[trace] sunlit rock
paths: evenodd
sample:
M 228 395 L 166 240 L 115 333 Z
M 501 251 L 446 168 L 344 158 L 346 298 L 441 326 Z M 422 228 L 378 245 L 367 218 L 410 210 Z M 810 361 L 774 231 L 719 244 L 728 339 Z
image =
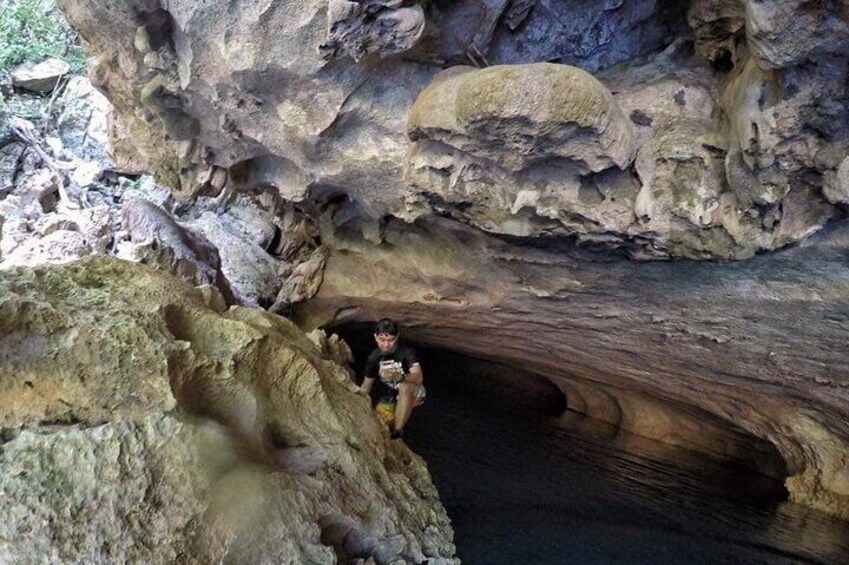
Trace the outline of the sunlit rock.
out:
M 57 58 L 50 58 L 38 63 L 24 63 L 13 70 L 12 75 L 12 80 L 15 87 L 42 94 L 49 93 L 55 88 L 59 80 L 69 72 L 70 68 L 69 63 Z
M 219 561 L 225 557 L 243 562 L 328 562 L 370 557 L 381 562 L 453 562 L 452 531 L 422 461 L 399 443 L 389 443 L 366 398 L 358 394 L 346 368 L 322 354 L 339 348 L 319 348 L 287 320 L 255 309 L 236 307 L 225 312 L 208 307 L 203 293 L 175 278 L 143 266 L 101 257 L 64 266 L 6 271 L 0 274 L 0 402 L 4 444 L 0 460 L 1 518 L 0 557 L 8 561 L 39 561 L 54 555 L 73 562 L 114 563 L 116 559 L 157 563 Z M 332 524 L 346 524 L 340 540 L 330 532 Z
M 574 163 L 581 172 L 598 171 L 614 166 L 625 169 L 633 158 L 633 145 L 631 127 L 608 90 L 589 73 L 567 65 L 537 64 L 524 66 L 498 66 L 480 70 L 467 67 L 455 67 L 438 76 L 419 96 L 410 111 L 408 130 L 413 141 L 432 140 L 499 164 L 513 171 L 523 170 L 535 162 L 558 159 Z

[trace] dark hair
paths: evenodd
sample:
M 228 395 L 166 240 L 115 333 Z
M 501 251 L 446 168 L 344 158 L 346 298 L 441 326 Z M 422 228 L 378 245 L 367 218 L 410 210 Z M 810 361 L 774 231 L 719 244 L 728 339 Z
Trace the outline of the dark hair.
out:
M 375 335 L 385 334 L 393 336 L 399 336 L 399 329 L 397 323 L 393 320 L 389 318 L 382 318 L 376 323 L 374 331 Z

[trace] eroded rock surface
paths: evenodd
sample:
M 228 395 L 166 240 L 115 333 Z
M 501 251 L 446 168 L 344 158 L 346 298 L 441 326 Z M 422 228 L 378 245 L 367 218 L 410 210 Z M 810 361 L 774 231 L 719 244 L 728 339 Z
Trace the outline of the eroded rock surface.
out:
M 514 246 L 444 220 L 434 224 L 420 223 L 417 231 L 398 230 L 380 247 L 356 237 L 337 235 L 336 246 L 343 251 L 331 255 L 318 296 L 297 309 L 303 325 L 366 321 L 388 314 L 403 323 L 408 340 L 518 367 L 545 376 L 564 391 L 571 408 L 647 436 L 726 458 L 743 460 L 774 476 L 785 474 L 792 500 L 849 518 L 849 477 L 844 457 L 849 447 L 849 382 L 849 367 L 842 348 L 849 319 L 846 223 L 811 245 L 739 263 L 720 265 L 708 263 L 636 263 L 608 257 L 604 262 L 586 252 Z M 773 444 L 785 461 L 783 468 L 761 457 L 764 441 Z
M 338 312 L 363 320 L 394 313 L 422 342 L 525 366 L 556 379 L 587 412 L 654 437 L 673 439 L 711 452 L 746 451 L 721 422 L 773 444 L 786 461 L 787 484 L 794 500 L 847 517 L 845 358 L 840 356 L 846 326 L 843 218 L 846 212 L 849 109 L 846 11 L 839 2 L 619 1 L 569 2 L 478 0 L 430 3 L 289 1 L 268 4 L 125 1 L 107 4 L 63 0 L 59 2 L 93 50 L 92 78 L 116 106 L 114 161 L 142 163 L 185 197 L 272 190 L 282 202 L 307 209 L 323 233 L 274 247 L 301 260 L 280 270 L 289 278 L 274 303 L 289 310 L 292 298 L 319 293 L 304 318 L 324 324 Z M 719 434 L 699 444 L 698 424 L 678 433 L 656 413 L 661 405 L 677 416 L 708 415 Z M 676 262 L 640 266 L 619 256 L 620 251 L 633 259 L 750 260 L 739 264 Z M 23 212 L 3 222 L 15 246 L 32 220 Z M 802 243 L 823 230 L 828 235 L 816 244 L 763 258 L 755 255 Z M 297 232 L 310 222 L 280 221 L 281 233 Z M 575 101 L 587 101 L 586 112 L 553 112 L 574 108 Z
M 56 559 L 65 562 L 108 563 L 124 561 L 208 563 L 226 558 L 244 562 L 328 563 L 359 558 L 380 562 L 452 562 L 451 528 L 422 461 L 399 443 L 392 443 L 338 360 L 341 348 L 332 338 L 315 344 L 283 318 L 252 309 L 234 308 L 224 312 L 180 280 L 147 267 L 96 256 L 74 264 L 0 272 L 0 397 L 4 445 L 0 459 L 0 489 L 4 502 L 0 511 L 0 556 L 10 564 Z
M 216 193 L 226 184 L 240 190 L 272 186 L 284 200 L 319 204 L 347 197 L 371 239 L 380 239 L 378 225 L 386 215 L 407 219 L 446 214 L 491 232 L 530 238 L 553 234 L 602 248 L 621 248 L 637 259 L 739 259 L 799 242 L 842 213 L 837 170 L 849 151 L 845 14 L 836 5 L 795 2 L 777 9 L 762 3 L 707 0 L 576 3 L 479 1 L 417 3 L 324 1 L 286 2 L 267 7 L 183 2 L 97 6 L 75 0 L 59 2 L 91 46 L 98 62 L 91 74 L 115 105 L 126 141 L 115 141 L 117 161 L 125 146 L 131 161 L 142 161 L 185 195 Z M 562 109 L 568 100 L 598 101 L 600 120 L 588 126 L 568 113 L 540 114 L 542 97 Z M 463 121 L 463 112 L 478 107 L 484 112 L 474 117 L 475 127 Z M 461 65 L 496 66 L 471 72 Z M 593 79 L 568 64 L 598 74 Z

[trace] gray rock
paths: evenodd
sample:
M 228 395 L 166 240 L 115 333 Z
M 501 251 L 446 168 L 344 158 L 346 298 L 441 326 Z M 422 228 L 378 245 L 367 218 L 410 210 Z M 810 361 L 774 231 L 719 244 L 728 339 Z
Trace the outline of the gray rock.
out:
M 211 212 L 205 212 L 197 219 L 183 224 L 194 232 L 202 234 L 216 247 L 221 261 L 221 271 L 228 281 L 234 296 L 240 304 L 258 307 L 266 307 L 272 304 L 282 283 L 278 276 L 278 261 L 271 256 L 261 247 L 247 239 L 233 227 L 231 223 Z
M 420 38 L 425 26 L 425 18 L 424 11 L 418 3 L 406 7 L 396 0 L 367 0 L 358 2 L 346 0 L 329 0 L 327 9 L 328 29 L 328 40 L 321 48 L 327 57 L 346 55 L 358 62 L 369 55 L 384 57 L 404 52 L 412 48 Z
M 138 199 L 128 199 L 122 206 L 122 221 L 131 241 L 145 245 L 137 249 L 137 254 L 134 260 L 151 264 L 162 270 L 172 273 L 193 284 L 198 285 L 209 283 L 215 285 L 230 303 L 234 299 L 226 278 L 221 271 L 220 257 L 215 246 L 199 234 L 181 227 L 169 214 L 149 201 Z
M 51 92 L 56 86 L 61 78 L 67 74 L 70 70 L 70 65 L 61 59 L 54 58 L 50 58 L 38 63 L 25 63 L 15 68 L 12 72 L 12 79 L 15 87 L 43 94 Z
M 108 117 L 111 110 L 111 105 L 103 94 L 95 90 L 87 78 L 82 76 L 76 76 L 70 79 L 64 90 L 60 101 L 62 109 L 57 126 L 58 133 L 65 148 L 81 160 L 94 161 L 103 169 L 114 168 L 114 164 L 107 153 L 108 133 Z
M 82 234 L 77 231 L 61 230 L 56 230 L 41 238 L 33 238 L 31 235 L 17 245 L 9 252 L 5 254 L 0 262 L 0 269 L 8 269 L 21 266 L 33 266 L 47 264 L 61 264 L 73 261 L 90 254 L 92 250 Z

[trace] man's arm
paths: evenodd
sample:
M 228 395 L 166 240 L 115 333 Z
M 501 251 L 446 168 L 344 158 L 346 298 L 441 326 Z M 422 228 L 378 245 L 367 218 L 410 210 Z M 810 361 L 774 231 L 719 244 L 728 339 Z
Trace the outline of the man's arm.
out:
M 377 360 L 374 353 L 367 358 L 364 371 L 364 377 L 359 389 L 360 393 L 370 394 L 377 374 Z
M 420 364 L 417 362 L 411 366 L 409 373 L 405 377 L 404 382 L 408 382 L 412 384 L 421 385 L 423 382 L 423 373 Z
M 361 393 L 370 394 L 373 384 L 375 379 L 373 378 L 365 377 L 359 389 Z

